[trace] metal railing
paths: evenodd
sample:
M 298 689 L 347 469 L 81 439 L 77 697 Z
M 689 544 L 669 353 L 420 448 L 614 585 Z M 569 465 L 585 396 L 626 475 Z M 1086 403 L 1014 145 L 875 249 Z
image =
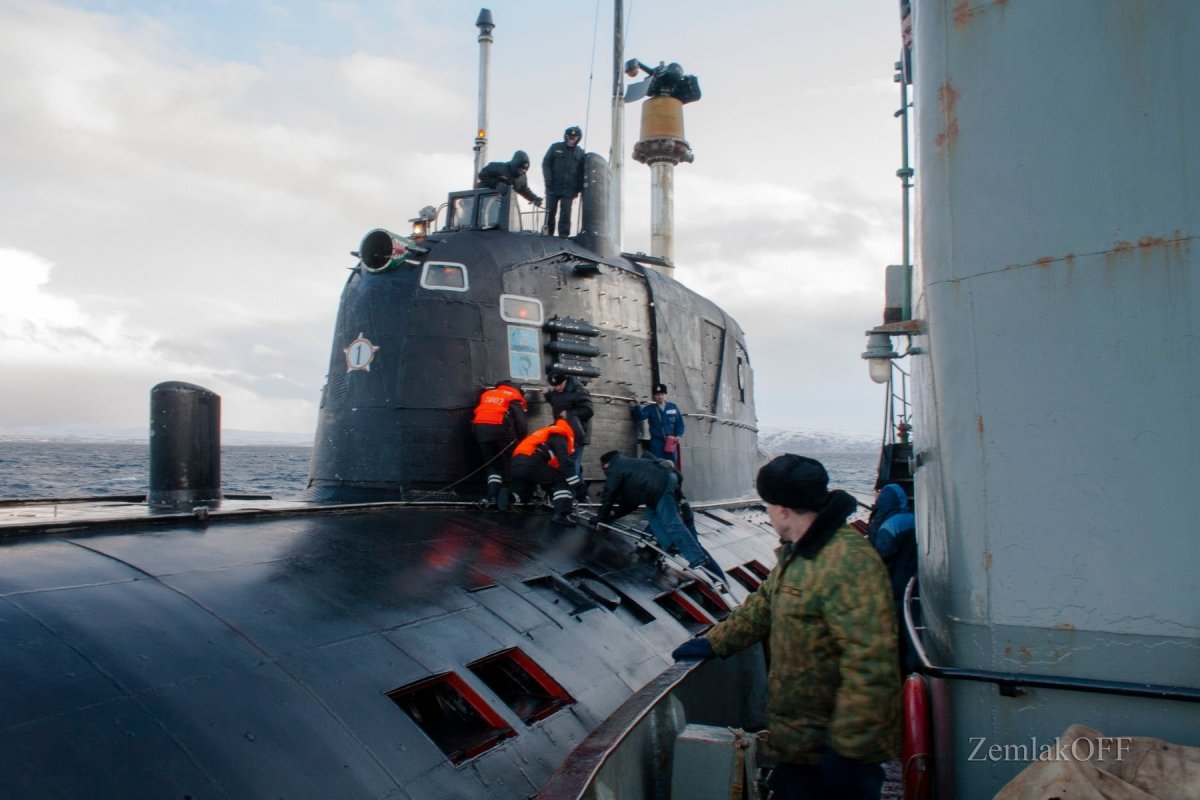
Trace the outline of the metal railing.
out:
M 887 398 L 885 403 L 883 441 L 884 445 L 896 443 L 898 434 L 901 441 L 908 442 L 908 433 L 912 431 L 912 408 L 908 389 L 910 374 L 894 359 L 890 362 L 891 368 L 887 385 Z
M 1051 689 L 1200 703 L 1200 688 L 1135 682 L 1104 680 L 1030 673 L 1018 673 L 939 666 L 932 663 L 921 641 L 921 633 L 927 627 L 915 624 L 913 604 L 921 599 L 914 592 L 916 581 L 915 576 L 906 586 L 903 601 L 903 614 L 905 627 L 920 662 L 919 672 L 930 677 L 995 684 L 1003 697 L 1019 697 L 1021 687 Z

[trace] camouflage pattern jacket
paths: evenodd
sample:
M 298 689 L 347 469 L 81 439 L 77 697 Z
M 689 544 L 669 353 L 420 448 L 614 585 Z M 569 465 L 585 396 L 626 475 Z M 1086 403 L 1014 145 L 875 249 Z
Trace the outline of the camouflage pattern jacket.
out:
M 884 761 L 898 756 L 900 739 L 900 691 L 895 620 L 887 571 L 869 542 L 855 530 L 843 524 L 811 559 L 796 556 L 794 544 L 780 548 L 778 564 L 763 583 L 729 617 L 705 634 L 717 656 L 727 656 L 768 638 L 770 658 L 767 707 L 768 753 L 787 763 L 815 764 L 827 745 L 845 757 L 868 763 Z

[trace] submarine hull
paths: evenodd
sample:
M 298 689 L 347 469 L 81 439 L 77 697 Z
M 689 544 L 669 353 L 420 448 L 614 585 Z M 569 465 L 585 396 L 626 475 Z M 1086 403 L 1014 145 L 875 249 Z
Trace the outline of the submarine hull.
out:
M 85 530 L 53 520 L 50 507 L 0 508 L 0 620 L 7 644 L 0 651 L 0 679 L 8 689 L 0 714 L 0 779 L 11 796 L 233 797 L 286 796 L 448 798 L 470 796 L 525 798 L 536 792 L 571 748 L 633 693 L 670 665 L 670 649 L 724 612 L 684 576 L 664 571 L 625 537 L 547 525 L 548 513 L 482 513 L 456 506 L 307 508 L 304 504 L 229 502 L 206 519 L 143 512 Z M 697 523 L 705 543 L 727 567 L 754 561 L 769 566 L 774 560 L 754 509 L 698 512 Z M 737 583 L 730 589 L 739 601 L 749 590 Z

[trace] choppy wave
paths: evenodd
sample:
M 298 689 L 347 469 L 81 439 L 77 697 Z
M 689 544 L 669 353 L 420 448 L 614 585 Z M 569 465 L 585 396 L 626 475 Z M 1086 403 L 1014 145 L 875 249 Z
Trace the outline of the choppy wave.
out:
M 147 443 L 35 441 L 0 441 L 0 499 L 20 499 L 144 494 L 148 492 L 149 452 Z M 311 447 L 259 445 L 222 447 L 221 488 L 225 494 L 268 494 L 279 499 L 297 497 L 305 489 Z

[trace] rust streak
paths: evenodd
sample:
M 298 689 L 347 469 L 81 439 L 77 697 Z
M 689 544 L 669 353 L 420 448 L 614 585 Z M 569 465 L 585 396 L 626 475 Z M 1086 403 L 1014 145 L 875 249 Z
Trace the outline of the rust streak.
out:
M 933 138 L 935 145 L 939 150 L 958 136 L 959 128 L 955 110 L 960 94 L 949 82 L 945 82 L 938 88 L 938 105 L 939 111 L 945 121 L 945 128 Z
M 1130 242 L 1122 240 L 1114 242 L 1114 246 L 1110 252 L 1115 254 L 1118 253 L 1127 252 L 1132 250 L 1133 246 Z
M 1020 657 L 1023 661 L 1028 661 L 1032 659 L 1032 654 L 1028 647 L 1024 646 L 1018 647 L 1018 653 Z
M 1061 260 L 1051 257 L 1042 257 L 1037 259 L 1033 262 L 1035 266 L 1043 268 L 1049 267 L 1053 263 L 1058 260 Z
M 955 26 L 960 28 L 964 27 L 970 23 L 978 11 L 972 8 L 967 0 L 963 0 L 953 8 L 953 18 Z
M 981 415 L 977 415 L 976 422 L 977 433 L 981 438 L 984 434 L 984 423 L 983 419 Z
M 1167 240 L 1163 237 L 1144 236 L 1139 239 L 1137 247 L 1142 248 L 1148 248 L 1158 246 L 1165 245 Z
M 943 116 L 949 119 L 953 117 L 956 105 L 961 94 L 949 82 L 945 82 L 939 87 L 938 94 L 938 104 L 939 110 Z
M 983 3 L 973 7 L 968 0 L 962 0 L 953 7 L 953 22 L 957 28 L 964 28 L 973 22 L 975 18 L 990 10 L 990 6 L 998 6 L 1002 7 L 1007 4 L 1007 0 L 993 0 L 989 3 Z

